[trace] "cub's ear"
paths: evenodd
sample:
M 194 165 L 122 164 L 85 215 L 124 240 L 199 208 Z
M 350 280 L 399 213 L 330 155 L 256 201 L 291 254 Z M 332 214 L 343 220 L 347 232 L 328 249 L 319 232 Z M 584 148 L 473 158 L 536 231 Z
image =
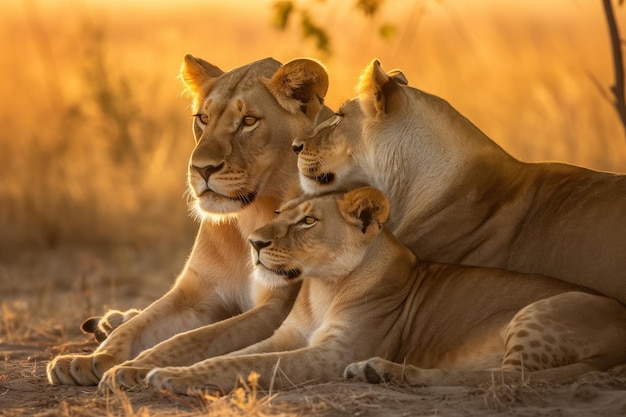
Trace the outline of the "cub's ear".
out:
M 295 114 L 298 112 L 302 112 L 308 116 L 311 120 L 314 120 L 323 107 L 324 98 L 327 92 L 329 83 L 327 71 L 324 66 L 320 63 L 311 59 L 302 58 L 289 61 L 276 72 L 272 78 L 266 81 L 266 85 L 271 93 L 275 96 L 280 106 L 290 113 Z
M 196 58 L 189 54 L 186 54 L 183 61 L 180 72 L 180 76 L 187 91 L 193 96 L 197 96 L 203 93 L 204 95 L 209 90 L 217 78 L 224 73 L 221 69 L 199 58 Z
M 378 118 L 390 112 L 394 105 L 394 102 L 400 98 L 401 89 L 399 84 L 407 85 L 408 81 L 402 72 L 398 70 L 393 70 L 386 74 L 378 60 L 373 60 L 364 71 L 361 76 L 358 89 L 361 106 L 366 115 L 373 118 Z
M 342 198 L 338 199 L 338 203 L 339 211 L 347 222 L 361 228 L 363 233 L 372 237 L 380 231 L 383 225 L 388 219 L 390 209 L 388 200 L 382 192 L 375 188 L 369 187 L 363 187 L 351 191 L 345 194 Z

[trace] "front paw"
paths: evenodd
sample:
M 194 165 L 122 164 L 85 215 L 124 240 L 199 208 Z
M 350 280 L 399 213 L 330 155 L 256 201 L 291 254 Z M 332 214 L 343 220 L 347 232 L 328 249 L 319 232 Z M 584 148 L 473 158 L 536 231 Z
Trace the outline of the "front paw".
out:
M 106 353 L 96 353 L 88 355 L 64 355 L 58 356 L 48 363 L 47 368 L 47 374 L 49 382 L 54 385 L 80 385 L 84 386 L 97 385 L 105 371 L 111 368 L 116 362 L 113 356 Z
M 380 358 L 371 358 L 371 359 L 364 361 L 353 363 L 347 366 L 344 372 L 344 377 L 348 379 L 356 379 L 362 382 L 376 384 L 393 380 L 397 380 L 396 376 L 392 374 L 393 369 L 389 368 L 388 364 L 392 363 Z M 402 380 L 402 374 L 398 379 Z
M 129 364 L 122 364 L 111 369 L 104 374 L 99 384 L 99 392 L 104 393 L 121 389 L 133 389 L 145 387 L 145 379 L 152 367 L 136 367 Z
M 152 369 L 147 375 L 145 379 L 146 383 L 151 386 L 158 389 L 165 390 L 178 394 L 188 395 L 195 391 L 205 389 L 220 390 L 220 388 L 214 385 L 208 384 L 205 379 L 200 376 L 193 373 L 189 367 L 166 367 Z
M 140 310 L 134 309 L 130 309 L 125 311 L 111 310 L 102 316 L 90 317 L 83 322 L 80 327 L 82 332 L 88 334 L 93 334 L 97 342 L 102 343 L 111 333 L 111 332 L 121 325 L 125 323 L 135 316 L 140 313 Z

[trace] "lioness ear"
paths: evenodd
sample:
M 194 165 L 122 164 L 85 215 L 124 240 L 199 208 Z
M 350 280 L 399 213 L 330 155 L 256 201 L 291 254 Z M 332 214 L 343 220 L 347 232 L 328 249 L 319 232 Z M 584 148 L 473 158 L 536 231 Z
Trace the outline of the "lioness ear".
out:
M 399 69 L 394 69 L 392 70 L 387 72 L 387 76 L 394 80 L 397 83 L 401 85 L 408 85 L 408 80 L 403 72 Z
M 366 115 L 370 117 L 376 118 L 389 112 L 394 98 L 401 91 L 398 82 L 405 85 L 409 83 L 403 73 L 398 70 L 391 71 L 389 75 L 385 73 L 379 61 L 374 59 L 364 71 L 361 76 L 358 88 L 361 106 Z
M 345 194 L 338 202 L 339 210 L 344 218 L 349 223 L 360 227 L 363 233 L 372 236 L 379 232 L 383 225 L 387 221 L 389 214 L 389 202 L 383 193 L 376 188 L 368 187 L 363 187 L 351 191 Z
M 298 112 L 302 112 L 313 121 L 323 107 L 324 98 L 327 92 L 329 82 L 327 72 L 323 65 L 318 62 L 311 59 L 300 58 L 290 61 L 281 67 L 274 75 L 271 79 L 266 81 L 266 85 L 270 91 L 276 98 L 281 107 L 294 115 Z
M 196 96 L 202 93 L 206 94 L 216 79 L 224 73 L 221 69 L 201 59 L 196 58 L 189 54 L 185 54 L 180 73 L 181 78 L 187 90 L 191 95 Z

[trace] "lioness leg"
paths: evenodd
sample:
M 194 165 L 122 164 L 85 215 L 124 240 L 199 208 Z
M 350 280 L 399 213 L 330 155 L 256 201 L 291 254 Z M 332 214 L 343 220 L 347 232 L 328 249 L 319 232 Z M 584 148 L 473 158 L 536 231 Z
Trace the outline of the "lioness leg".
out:
M 180 366 L 185 366 L 200 362 L 208 358 L 232 352 L 250 345 L 256 346 L 255 352 L 263 352 L 279 350 L 279 346 L 270 345 L 264 348 L 262 342 L 257 343 L 260 339 L 269 338 L 288 314 L 300 285 L 290 285 L 274 292 L 274 297 L 264 304 L 251 310 L 231 318 L 197 329 L 176 335 L 154 347 L 141 352 L 137 358 L 129 360 L 107 371 L 102 378 L 101 387 L 116 387 L 131 388 L 137 385 L 142 385 L 148 372 L 155 367 Z
M 496 374 L 498 379 L 509 381 L 523 377 L 550 382 L 562 382 L 594 370 L 605 371 L 626 362 L 626 308 L 618 302 L 610 298 L 578 292 L 568 292 L 541 300 L 526 307 L 518 312 L 508 325 L 501 370 L 484 370 L 466 371 L 451 369 L 424 369 L 408 364 L 401 364 L 377 358 L 351 364 L 344 370 L 344 376 L 372 383 L 387 381 L 403 382 L 412 385 L 476 385 L 489 382 Z
M 220 319 L 205 315 L 203 311 L 196 306 L 192 306 L 182 309 L 178 300 L 181 295 L 173 290 L 143 311 L 143 312 L 114 330 L 111 334 L 98 348 L 93 354 L 83 355 L 70 354 L 58 356 L 48 363 L 47 372 L 50 383 L 54 384 L 77 385 L 97 385 L 103 373 L 111 367 L 135 356 L 144 349 L 172 336 L 177 333 L 202 326 L 208 322 Z M 216 305 L 220 300 L 215 300 Z
M 425 369 L 414 366 L 392 362 L 381 358 L 372 358 L 366 361 L 357 362 L 347 366 L 344 372 L 344 378 L 355 379 L 365 382 L 375 384 L 383 382 L 390 382 L 415 386 L 478 386 L 495 380 L 507 383 L 525 380 L 534 380 L 550 382 L 562 382 L 598 369 L 597 364 L 591 362 L 581 362 L 560 367 L 532 372 L 521 372 L 517 370 L 498 369 L 469 371 L 438 369 Z
M 235 387 L 239 378 L 245 379 L 253 370 L 260 375 L 258 383 L 261 388 L 266 389 L 274 388 L 279 389 L 317 381 L 335 379 L 340 377 L 342 371 L 350 360 L 350 355 L 344 355 L 345 347 L 338 347 L 331 343 L 282 352 L 261 353 L 238 356 L 234 355 L 212 358 L 189 367 L 178 367 L 156 368 L 147 375 L 147 383 L 156 388 L 164 389 L 181 394 L 187 394 L 192 390 L 211 388 L 229 392 Z

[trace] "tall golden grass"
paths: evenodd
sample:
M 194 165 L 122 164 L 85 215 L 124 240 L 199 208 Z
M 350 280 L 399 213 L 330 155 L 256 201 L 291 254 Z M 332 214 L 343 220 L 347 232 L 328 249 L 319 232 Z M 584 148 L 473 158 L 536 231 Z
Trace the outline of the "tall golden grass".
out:
M 613 80 L 609 42 L 600 1 L 524 2 L 524 6 L 501 6 L 497 0 L 463 2 L 424 0 L 406 2 L 391 0 L 373 21 L 358 15 L 347 1 L 299 2 L 311 8 L 319 23 L 330 31 L 332 55 L 325 55 L 300 36 L 297 24 L 282 33 L 271 28 L 271 2 L 227 2 L 191 0 L 184 2 L 96 2 L 84 0 L 4 0 L 0 5 L 0 73 L 3 87 L 0 91 L 0 244 L 6 248 L 24 244 L 44 246 L 73 243 L 191 239 L 194 227 L 188 217 L 184 195 L 186 162 L 193 145 L 187 99 L 179 95 L 178 67 L 185 52 L 205 58 L 226 70 L 270 55 L 284 62 L 297 56 L 313 56 L 326 62 L 332 79 L 327 103 L 334 107 L 352 96 L 360 70 L 374 57 L 381 58 L 385 69 L 402 68 L 412 85 L 445 98 L 514 156 L 524 160 L 560 160 L 603 170 L 626 171 L 626 142 L 616 114 L 593 80 L 608 89 Z M 397 28 L 395 36 L 386 42 L 371 28 L 386 21 Z M 622 29 L 626 31 L 622 7 L 617 9 Z

